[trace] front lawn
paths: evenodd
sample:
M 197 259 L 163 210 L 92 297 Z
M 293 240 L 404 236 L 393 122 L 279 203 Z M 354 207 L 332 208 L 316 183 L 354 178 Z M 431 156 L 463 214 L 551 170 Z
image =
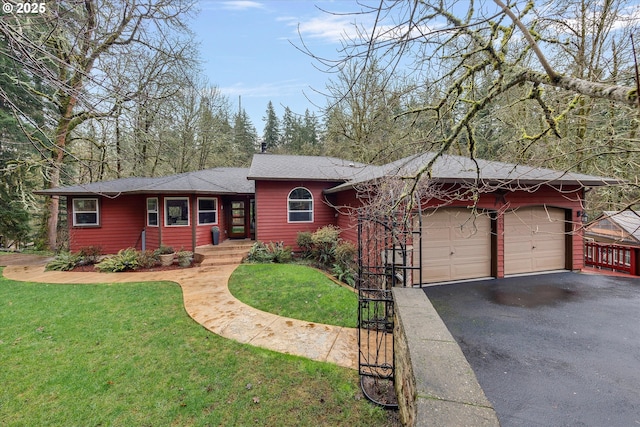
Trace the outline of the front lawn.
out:
M 136 425 L 173 426 L 264 425 L 282 426 L 293 425 L 347 425 L 351 426 L 390 425 L 389 415 L 360 396 L 357 371 L 240 344 L 212 334 L 188 317 L 182 305 L 181 291 L 178 285 L 167 282 L 85 285 L 60 285 L 16 282 L 0 278 L 0 426 L 91 425 L 131 426 Z
M 229 290 L 236 298 L 249 305 L 264 311 L 291 318 L 313 322 L 355 328 L 357 324 L 357 313 L 358 301 L 357 294 L 351 290 L 335 283 L 318 270 L 305 266 L 293 264 L 242 264 L 234 272 L 229 281 Z

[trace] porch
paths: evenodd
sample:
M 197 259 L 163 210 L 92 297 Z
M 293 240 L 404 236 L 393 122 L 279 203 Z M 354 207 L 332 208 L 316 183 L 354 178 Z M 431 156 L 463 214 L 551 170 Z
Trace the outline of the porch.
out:
M 638 261 L 640 260 L 640 248 L 634 247 L 588 241 L 585 244 L 585 267 L 601 270 L 606 270 L 627 275 L 636 276 L 640 276 L 640 266 Z

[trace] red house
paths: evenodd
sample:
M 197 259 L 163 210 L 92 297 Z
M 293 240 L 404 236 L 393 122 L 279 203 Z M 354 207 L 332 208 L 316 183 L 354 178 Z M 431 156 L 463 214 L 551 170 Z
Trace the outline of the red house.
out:
M 596 242 L 636 247 L 640 248 L 640 213 L 630 209 L 622 211 L 605 211 L 587 226 L 585 232 L 585 237 Z
M 219 168 L 159 178 L 130 178 L 41 191 L 40 194 L 67 196 L 70 248 L 73 252 L 88 245 L 99 245 L 107 253 L 130 247 L 154 249 L 161 244 L 190 249 L 211 243 L 211 227 L 220 227 L 220 240 L 239 238 L 282 242 L 295 248 L 298 231 L 314 231 L 325 225 L 335 225 L 342 228 L 342 238 L 357 242 L 355 210 L 362 206 L 362 189 L 385 191 L 381 184 L 386 177 L 409 177 L 434 159 L 433 152 L 410 157 L 382 166 L 366 165 L 328 157 L 256 154 L 250 168 Z M 599 177 L 444 155 L 435 160 L 430 169 L 430 189 L 421 201 L 422 227 L 422 248 L 423 283 L 428 283 L 555 270 L 580 270 L 583 266 L 582 218 L 586 188 L 615 183 Z
M 230 238 L 250 238 L 254 237 L 253 218 L 254 182 L 247 180 L 247 168 L 217 168 L 157 178 L 128 178 L 43 190 L 40 194 L 66 196 L 67 204 L 70 250 L 75 251 L 88 246 L 99 246 L 104 253 L 114 253 L 121 249 L 129 247 L 155 249 L 162 245 L 188 249 L 212 243 L 212 227 L 219 227 L 221 241 Z

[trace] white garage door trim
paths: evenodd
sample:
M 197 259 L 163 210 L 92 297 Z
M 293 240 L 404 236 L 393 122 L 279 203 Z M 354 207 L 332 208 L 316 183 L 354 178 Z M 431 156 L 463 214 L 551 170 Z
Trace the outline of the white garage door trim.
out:
M 509 275 L 558 270 L 564 270 L 566 266 L 566 246 L 565 209 L 538 206 L 521 208 L 505 213 L 504 218 L 504 275 Z
M 488 214 L 474 214 L 470 209 L 462 208 L 443 208 L 422 214 L 422 283 L 432 283 L 491 277 L 492 267 L 492 255 L 491 220 Z M 414 247 L 419 247 L 418 243 L 414 241 Z M 415 253 L 415 261 L 417 261 L 417 251 Z

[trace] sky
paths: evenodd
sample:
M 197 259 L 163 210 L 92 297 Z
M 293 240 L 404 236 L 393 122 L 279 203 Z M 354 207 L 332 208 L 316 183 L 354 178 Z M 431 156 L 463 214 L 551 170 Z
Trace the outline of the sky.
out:
M 322 107 L 326 106 L 326 98 L 316 92 L 323 92 L 330 78 L 335 77 L 317 68 L 322 65 L 293 46 L 303 46 L 300 37 L 313 53 L 324 58 L 339 59 L 341 34 L 353 31 L 353 16 L 330 14 L 320 9 L 343 13 L 360 9 L 354 0 L 264 0 L 260 1 L 234 0 L 199 0 L 200 11 L 191 26 L 200 44 L 200 52 L 203 62 L 202 67 L 210 85 L 217 86 L 229 99 L 236 110 L 240 104 L 249 116 L 260 137 L 263 133 L 264 123 L 268 101 L 272 102 L 280 120 L 287 106 L 296 114 L 304 114 L 306 109 L 320 116 Z

